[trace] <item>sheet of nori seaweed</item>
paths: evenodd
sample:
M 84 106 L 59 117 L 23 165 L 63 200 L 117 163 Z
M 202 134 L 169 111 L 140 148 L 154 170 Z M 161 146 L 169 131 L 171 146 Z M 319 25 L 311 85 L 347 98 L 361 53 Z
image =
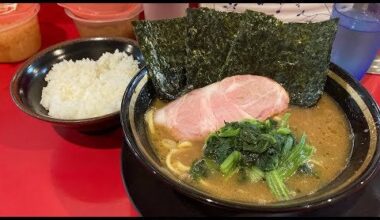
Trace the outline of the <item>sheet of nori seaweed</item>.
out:
M 276 67 L 271 65 L 267 65 L 266 61 L 270 58 L 274 58 L 277 54 L 276 45 L 282 44 L 280 33 L 277 29 L 284 23 L 272 16 L 267 15 L 263 13 L 247 10 L 244 14 L 237 36 L 232 44 L 231 49 L 228 54 L 225 64 L 222 68 L 223 78 L 241 73 L 258 73 L 261 75 L 273 78 L 273 74 L 272 73 L 276 71 Z
M 253 14 L 250 17 L 248 12 L 246 18 L 241 24 L 238 35 L 230 51 L 223 70 L 225 76 L 248 73 L 267 76 L 282 84 L 289 94 L 291 104 L 307 107 L 314 105 L 319 99 L 323 92 L 330 59 L 330 54 L 332 45 L 337 29 L 337 19 L 316 23 L 285 23 L 273 21 L 261 23 L 261 17 Z
M 187 22 L 186 18 L 178 18 L 166 20 L 156 20 L 152 21 L 142 20 L 133 22 L 135 32 L 141 50 L 147 65 L 149 72 L 148 74 L 160 99 L 169 100 L 173 100 L 178 97 L 186 86 L 185 62 L 186 56 L 185 40 L 186 36 Z
M 336 19 L 317 23 L 293 23 L 285 24 L 286 34 L 283 35 L 286 42 L 285 47 L 278 55 L 278 71 L 274 79 L 279 82 L 283 83 L 285 88 L 289 91 L 292 104 L 308 107 L 315 105 L 323 93 L 327 77 L 327 73 L 329 69 L 331 51 L 337 28 L 338 20 Z M 292 56 L 290 56 L 285 51 L 292 51 Z
M 220 75 L 220 71 L 225 62 L 229 49 L 230 51 L 231 44 L 235 38 L 238 30 L 242 14 L 231 12 L 222 12 L 206 8 L 190 9 L 187 10 L 188 32 L 186 42 L 187 53 L 186 66 L 186 72 L 189 89 L 198 88 L 213 83 L 216 79 L 221 79 Z

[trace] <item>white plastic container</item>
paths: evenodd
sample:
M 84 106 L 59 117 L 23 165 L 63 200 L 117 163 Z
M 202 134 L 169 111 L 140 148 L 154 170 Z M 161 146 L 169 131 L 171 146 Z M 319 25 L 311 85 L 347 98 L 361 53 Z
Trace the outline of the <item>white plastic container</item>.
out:
M 112 14 L 109 10 L 105 11 L 102 15 L 101 10 L 97 9 L 98 11 L 92 13 L 83 14 L 85 13 L 77 14 L 73 13 L 78 11 L 72 11 L 65 7 L 65 12 L 74 22 L 81 37 L 123 37 L 135 39 L 134 31 L 133 30 L 132 21 L 139 19 L 139 15 L 143 9 L 141 4 L 129 4 L 130 7 L 126 8 L 126 11 L 123 11 L 123 13 L 116 13 Z M 90 4 L 88 9 L 94 10 L 94 7 L 90 8 Z M 103 4 L 97 4 L 101 6 Z M 104 13 L 107 12 L 107 14 Z
M 186 15 L 186 10 L 189 6 L 189 4 L 187 3 L 144 3 L 143 5 L 144 11 L 144 15 L 146 20 L 155 20 L 168 19 L 187 16 Z

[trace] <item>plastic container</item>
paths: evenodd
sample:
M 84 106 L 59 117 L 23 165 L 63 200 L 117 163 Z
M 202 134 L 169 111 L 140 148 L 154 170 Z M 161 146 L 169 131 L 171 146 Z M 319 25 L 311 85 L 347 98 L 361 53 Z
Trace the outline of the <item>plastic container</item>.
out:
M 186 10 L 189 6 L 189 3 L 144 3 L 143 5 L 144 11 L 144 15 L 146 20 L 154 20 L 169 19 L 186 16 Z
M 40 9 L 40 4 L 17 3 L 19 4 L 2 3 L 0 6 L 0 63 L 10 63 L 24 60 L 30 57 L 40 49 L 41 45 L 41 35 L 37 15 Z
M 103 20 L 112 19 L 118 19 L 116 18 L 124 19 L 130 15 L 135 10 L 141 10 L 142 6 L 138 4 L 126 3 L 109 3 L 105 4 L 101 3 L 102 4 L 92 3 L 58 3 L 58 5 L 65 8 L 69 10 L 76 16 L 84 19 L 91 20 L 98 20 L 105 19 Z
M 361 79 L 371 65 L 380 47 L 380 4 L 370 3 L 361 4 L 357 3 L 340 3 L 334 5 L 332 16 L 334 18 L 339 17 L 339 22 L 338 31 L 332 47 L 331 61 L 344 69 L 358 80 Z
M 81 37 L 125 37 L 135 39 L 134 31 L 133 30 L 132 21 L 139 19 L 139 15 L 143 9 L 141 4 L 122 4 L 129 7 L 120 7 L 117 13 L 114 7 L 111 11 L 112 7 L 109 5 L 115 6 L 115 4 L 81 4 L 80 10 L 77 9 L 79 4 L 65 4 L 65 12 L 74 22 Z M 103 10 L 100 6 L 104 6 L 107 10 Z M 76 9 L 74 6 L 72 5 L 76 5 Z M 109 6 L 107 9 L 107 5 Z M 63 6 L 62 4 L 59 5 Z

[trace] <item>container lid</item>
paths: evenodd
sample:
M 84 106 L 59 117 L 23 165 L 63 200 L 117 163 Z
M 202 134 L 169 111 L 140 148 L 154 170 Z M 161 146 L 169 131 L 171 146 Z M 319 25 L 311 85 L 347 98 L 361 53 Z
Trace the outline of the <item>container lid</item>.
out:
M 108 20 L 127 19 L 132 18 L 139 14 L 143 9 L 142 4 L 126 3 L 112 3 L 108 4 L 102 3 L 59 3 L 57 4 L 69 10 L 77 17 L 84 19 L 91 20 Z
M 15 26 L 19 25 L 27 21 L 34 16 L 39 12 L 40 7 L 38 3 L 0 3 L 0 31 L 11 28 Z
M 334 5 L 334 9 L 331 17 L 339 17 L 339 25 L 340 25 L 352 30 L 364 32 L 380 32 L 380 4 L 376 3 L 338 3 Z

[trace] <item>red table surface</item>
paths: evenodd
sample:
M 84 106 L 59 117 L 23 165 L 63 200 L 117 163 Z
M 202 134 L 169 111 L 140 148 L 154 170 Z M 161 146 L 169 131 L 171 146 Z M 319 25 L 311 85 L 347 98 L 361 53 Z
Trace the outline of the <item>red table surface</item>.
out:
M 121 175 L 120 157 L 121 143 L 123 136 L 120 128 L 108 134 L 99 136 L 88 136 L 72 131 L 56 131 L 52 125 L 30 117 L 17 108 L 11 99 L 9 91 L 10 80 L 21 63 L 15 64 L 0 64 L 0 216 L 139 216 L 138 212 L 134 207 L 124 188 Z M 54 4 L 42 3 L 39 15 L 40 26 L 42 35 L 42 49 L 59 42 L 79 37 L 77 31 L 71 19 L 66 16 L 61 8 Z M 380 95 L 377 91 L 380 80 L 379 76 L 367 74 L 362 81 L 379 103 Z

